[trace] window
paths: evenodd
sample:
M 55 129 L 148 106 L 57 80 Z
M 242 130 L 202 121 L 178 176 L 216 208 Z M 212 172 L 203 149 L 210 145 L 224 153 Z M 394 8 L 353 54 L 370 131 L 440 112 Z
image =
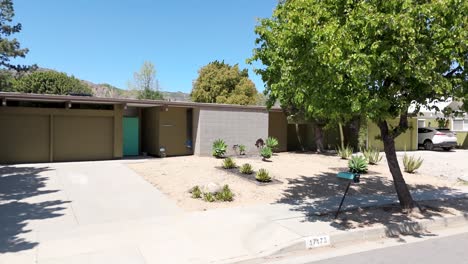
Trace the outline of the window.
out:
M 425 127 L 425 120 L 418 120 L 418 126 L 419 128 L 424 127 Z
M 468 131 L 468 120 L 464 120 L 458 119 L 460 120 L 453 120 L 453 130 L 456 131 Z

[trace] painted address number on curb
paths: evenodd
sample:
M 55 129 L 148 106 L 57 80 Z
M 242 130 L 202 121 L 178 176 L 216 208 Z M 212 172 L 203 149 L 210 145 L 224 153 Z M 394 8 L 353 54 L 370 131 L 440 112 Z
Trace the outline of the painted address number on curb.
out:
M 307 249 L 321 247 L 330 245 L 330 236 L 328 235 L 321 235 L 323 236 L 306 237 L 305 239 L 306 247 Z

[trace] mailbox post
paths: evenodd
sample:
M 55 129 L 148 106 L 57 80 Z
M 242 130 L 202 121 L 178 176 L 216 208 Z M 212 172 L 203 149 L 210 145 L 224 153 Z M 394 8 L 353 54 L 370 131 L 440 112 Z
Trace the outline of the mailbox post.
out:
M 360 174 L 349 172 L 340 172 L 337 174 L 337 178 L 348 182 L 345 192 L 338 209 L 335 215 L 335 219 L 337 218 L 343 204 L 346 196 L 349 190 L 351 183 L 359 183 L 360 179 Z

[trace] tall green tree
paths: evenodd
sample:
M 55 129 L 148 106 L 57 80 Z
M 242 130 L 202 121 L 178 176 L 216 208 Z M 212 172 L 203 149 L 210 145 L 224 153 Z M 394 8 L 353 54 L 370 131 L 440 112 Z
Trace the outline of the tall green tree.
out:
M 25 57 L 28 52 L 28 48 L 21 48 L 20 44 L 16 38 L 11 39 L 11 35 L 12 35 L 21 31 L 22 27 L 21 23 L 12 24 L 14 15 L 13 1 L 9 0 L 1 0 L 0 3 L 0 66 L 3 68 L 19 70 L 24 70 L 29 69 L 29 67 L 20 65 L 14 65 L 10 63 L 11 58 Z
M 266 84 L 266 91 L 270 98 L 282 102 L 291 102 L 309 115 L 327 115 L 333 118 L 342 118 L 351 114 L 365 115 L 379 126 L 389 167 L 401 207 L 410 211 L 416 205 L 404 180 L 395 151 L 395 138 L 408 129 L 408 119 L 419 112 L 419 106 L 427 105 L 436 100 L 444 100 L 455 95 L 462 97 L 467 96 L 468 36 L 468 1 L 458 0 L 421 1 L 405 0 L 368 1 L 362 0 L 286 0 L 279 3 L 271 18 L 260 20 L 255 32 L 258 36 L 252 61 L 260 61 L 265 67 L 257 70 Z M 417 105 L 416 111 L 409 113 L 410 104 Z M 392 119 L 399 119 L 396 125 L 389 124 Z
M 247 69 L 241 70 L 237 64 L 233 66 L 226 63 L 218 61 L 214 61 L 200 69 L 198 78 L 194 81 L 191 96 L 192 100 L 196 102 L 233 104 L 248 105 L 254 105 L 259 98 L 258 93 L 253 82 L 249 78 Z
M 159 90 L 159 86 L 158 81 L 156 78 L 156 72 L 155 67 L 153 63 L 149 61 L 145 61 L 139 71 L 134 73 L 134 82 L 129 84 L 130 88 L 138 90 L 138 99 L 147 99 L 154 100 L 163 99 L 163 95 Z
M 13 81 L 13 91 L 25 93 L 48 94 L 67 95 L 76 93 L 77 94 L 92 94 L 92 90 L 86 85 L 79 80 L 72 76 L 68 76 L 67 74 L 59 72 L 53 71 L 36 71 L 34 72 L 25 74 L 25 75 Z

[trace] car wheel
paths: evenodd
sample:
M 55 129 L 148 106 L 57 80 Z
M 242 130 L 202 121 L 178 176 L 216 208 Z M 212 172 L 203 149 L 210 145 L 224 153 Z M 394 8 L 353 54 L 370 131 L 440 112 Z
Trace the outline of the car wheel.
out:
M 424 143 L 424 149 L 427 150 L 431 150 L 433 149 L 433 145 L 432 141 L 428 140 L 427 139 Z
M 443 147 L 443 150 L 445 151 L 449 151 L 453 148 L 449 147 Z

